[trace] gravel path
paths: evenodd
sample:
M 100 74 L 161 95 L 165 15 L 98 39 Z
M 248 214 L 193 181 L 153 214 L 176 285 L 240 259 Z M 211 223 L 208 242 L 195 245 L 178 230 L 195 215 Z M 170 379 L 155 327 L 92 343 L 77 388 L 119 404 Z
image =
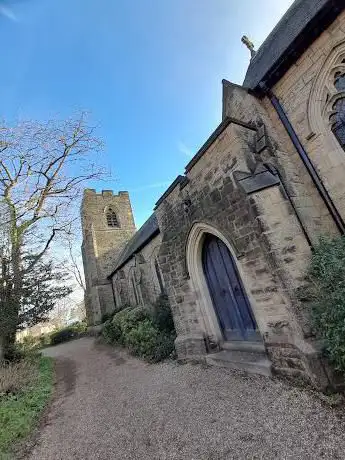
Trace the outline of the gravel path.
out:
M 95 344 L 93 338 L 85 338 L 49 349 L 46 354 L 57 358 L 58 382 L 54 401 L 29 460 L 90 459 L 114 460 L 119 459 L 162 460 L 166 459 L 207 460 L 236 459 L 345 459 L 345 422 L 315 396 L 308 392 L 293 388 L 278 380 L 246 375 L 218 368 L 204 368 L 198 365 L 180 365 L 173 363 L 149 365 L 129 356 L 123 351 Z

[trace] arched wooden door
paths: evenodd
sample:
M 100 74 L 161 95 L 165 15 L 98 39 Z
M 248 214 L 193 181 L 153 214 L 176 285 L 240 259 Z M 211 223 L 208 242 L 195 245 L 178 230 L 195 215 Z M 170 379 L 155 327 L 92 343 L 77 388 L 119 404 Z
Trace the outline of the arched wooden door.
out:
M 237 270 L 231 254 L 229 250 L 222 240 L 213 235 L 208 234 L 204 241 L 202 253 L 202 259 L 203 269 L 211 297 L 219 323 L 221 329 L 225 340 L 229 341 L 234 340 L 260 340 L 260 336 L 257 330 L 257 326 L 248 300 L 245 294 L 239 274 Z

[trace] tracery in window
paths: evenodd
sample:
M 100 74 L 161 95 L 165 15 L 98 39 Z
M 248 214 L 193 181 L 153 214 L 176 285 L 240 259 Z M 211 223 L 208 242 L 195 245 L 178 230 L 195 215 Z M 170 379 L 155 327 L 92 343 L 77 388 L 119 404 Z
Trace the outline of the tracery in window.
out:
M 106 217 L 107 225 L 110 227 L 119 227 L 119 225 L 117 217 L 115 212 L 112 208 L 108 208 L 106 212 Z
M 342 148 L 345 149 L 345 72 L 337 71 L 334 76 L 334 85 L 337 91 L 341 96 L 336 101 L 333 105 L 332 109 L 332 113 L 330 117 L 331 127 L 332 131 L 337 139 Z
M 335 77 L 334 85 L 338 92 L 339 91 L 345 91 L 345 73 L 343 73 L 339 71 L 340 72 L 336 72 Z
M 345 149 L 345 98 L 341 98 L 333 105 L 334 112 L 330 118 L 331 123 L 332 131 L 343 149 Z

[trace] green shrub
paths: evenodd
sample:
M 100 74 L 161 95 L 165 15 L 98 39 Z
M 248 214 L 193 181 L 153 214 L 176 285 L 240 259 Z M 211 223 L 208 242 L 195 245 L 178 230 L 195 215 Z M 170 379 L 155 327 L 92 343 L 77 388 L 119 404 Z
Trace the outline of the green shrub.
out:
M 118 313 L 123 310 L 125 309 L 136 308 L 131 305 L 127 303 L 123 304 L 119 306 L 116 306 L 113 314 Z
M 166 321 L 159 322 L 168 316 L 166 313 L 161 315 L 155 315 L 154 311 L 149 312 L 148 308 L 142 307 L 129 307 L 115 314 L 112 320 L 108 320 L 103 327 L 102 334 L 107 343 L 118 344 L 128 347 L 130 352 L 151 362 L 156 362 L 166 358 L 171 355 L 174 349 L 174 345 L 175 333 L 170 331 L 171 325 Z M 161 324 L 162 330 L 157 326 Z
M 148 319 L 149 315 L 148 311 L 145 307 L 139 306 L 137 307 L 129 307 L 115 314 L 112 321 L 116 327 L 120 330 L 122 335 L 127 335 L 129 331 L 138 325 L 142 321 Z
M 20 361 L 25 358 L 36 355 L 40 346 L 40 341 L 39 337 L 37 337 L 30 335 L 28 335 L 23 337 L 21 341 L 17 341 L 8 348 L 5 358 L 11 362 L 16 362 Z
M 56 345 L 73 339 L 79 337 L 79 335 L 87 330 L 87 324 L 84 322 L 77 322 L 71 325 L 60 329 L 50 334 L 50 345 Z
M 5 356 L 5 361 L 12 362 L 16 362 L 20 361 L 26 357 L 28 355 L 32 353 L 35 353 L 35 349 L 27 348 L 23 343 L 19 342 L 14 342 L 16 343 L 12 344 L 6 348 Z
M 175 332 L 171 333 L 159 332 L 156 337 L 156 342 L 155 347 L 152 354 L 148 359 L 153 362 L 158 362 L 165 359 L 169 358 L 175 358 L 175 348 L 174 343 L 176 336 Z
M 159 331 L 155 328 L 153 324 L 149 319 L 144 319 L 146 320 L 140 322 L 130 330 L 127 333 L 124 338 L 125 344 L 130 350 L 134 354 L 145 358 L 149 358 L 153 353 L 156 343 L 156 337 Z
M 157 300 L 154 304 L 151 309 L 151 317 L 154 324 L 159 330 L 170 333 L 175 331 L 172 312 L 170 306 L 167 295 L 161 294 Z
M 158 330 L 154 325 L 151 320 L 147 319 L 138 324 L 138 325 L 129 331 L 125 338 L 125 343 L 132 353 L 145 359 L 152 362 L 156 362 L 166 358 L 173 352 L 174 344 L 172 336 Z
M 142 307 L 128 307 L 115 314 L 112 319 L 106 321 L 104 325 L 102 330 L 102 334 L 105 340 L 109 343 L 114 343 L 125 344 L 125 337 L 131 329 L 138 325 L 140 321 L 142 321 L 147 318 L 148 314 L 146 310 Z
M 114 315 L 115 312 L 107 312 L 103 314 L 101 318 L 101 324 L 102 324 L 112 319 Z
M 112 320 L 107 320 L 104 325 L 102 330 L 102 334 L 106 342 L 110 344 L 115 343 L 120 343 L 121 341 L 121 331 L 117 325 L 112 322 Z
M 76 332 L 80 333 L 88 331 L 87 330 L 87 325 L 86 321 L 78 321 L 80 322 L 76 322 L 69 326 L 71 328 Z
M 339 237 L 334 239 L 322 238 L 314 249 L 308 274 L 309 282 L 308 288 L 303 294 L 304 299 L 308 299 L 311 303 L 311 310 L 313 323 L 317 335 L 323 340 L 325 352 L 338 370 L 345 372 L 345 237 Z
M 70 340 L 76 337 L 78 334 L 73 327 L 68 327 L 61 329 L 52 333 L 50 337 L 51 345 L 56 345 Z

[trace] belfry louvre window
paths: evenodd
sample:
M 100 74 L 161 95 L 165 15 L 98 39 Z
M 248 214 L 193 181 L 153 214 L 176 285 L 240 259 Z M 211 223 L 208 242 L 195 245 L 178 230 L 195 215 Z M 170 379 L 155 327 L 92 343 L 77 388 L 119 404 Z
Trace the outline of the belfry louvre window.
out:
M 334 85 L 336 89 L 342 96 L 334 103 L 332 113 L 330 117 L 332 131 L 340 144 L 345 151 L 345 74 L 340 72 L 335 75 Z
M 112 208 L 109 208 L 106 212 L 106 217 L 107 225 L 110 227 L 119 227 L 119 223 L 115 212 Z

